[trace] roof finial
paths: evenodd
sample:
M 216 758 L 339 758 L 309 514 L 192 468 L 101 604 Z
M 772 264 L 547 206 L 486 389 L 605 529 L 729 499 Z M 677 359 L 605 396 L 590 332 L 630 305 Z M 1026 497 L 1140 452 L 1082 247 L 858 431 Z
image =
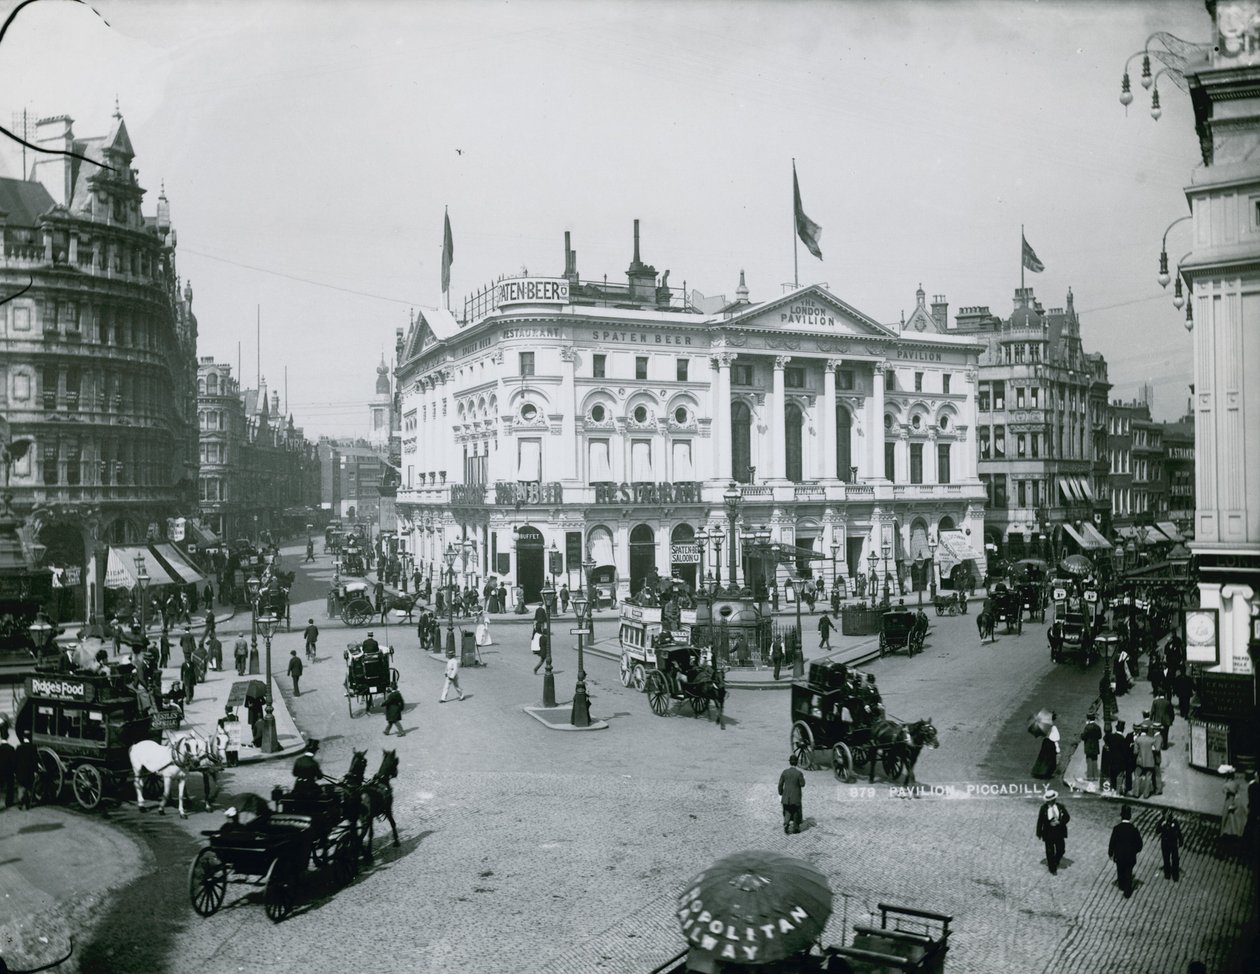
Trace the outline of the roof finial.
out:
M 114 117 L 120 119 L 121 119 L 121 115 L 118 95 L 116 92 L 115 101 L 115 110 Z
M 739 280 L 739 284 L 736 290 L 736 300 L 742 303 L 747 303 L 749 291 L 745 282 L 745 271 L 741 268 Z

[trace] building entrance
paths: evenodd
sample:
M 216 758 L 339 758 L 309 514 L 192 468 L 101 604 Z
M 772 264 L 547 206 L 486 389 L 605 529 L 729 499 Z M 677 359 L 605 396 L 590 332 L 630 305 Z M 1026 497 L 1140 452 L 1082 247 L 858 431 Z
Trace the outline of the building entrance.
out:
M 516 584 L 523 588 L 526 602 L 540 602 L 545 575 L 545 548 L 543 536 L 538 529 L 530 525 L 526 525 L 518 529 L 516 539 L 517 569 Z
M 693 528 L 688 524 L 678 524 L 671 532 L 671 571 L 674 578 L 680 579 L 688 585 L 694 596 L 699 581 L 698 566 L 700 556 Z
M 649 525 L 641 524 L 633 528 L 630 534 L 629 543 L 630 550 L 629 554 L 630 594 L 636 597 L 641 590 L 645 579 L 656 573 L 655 533 Z

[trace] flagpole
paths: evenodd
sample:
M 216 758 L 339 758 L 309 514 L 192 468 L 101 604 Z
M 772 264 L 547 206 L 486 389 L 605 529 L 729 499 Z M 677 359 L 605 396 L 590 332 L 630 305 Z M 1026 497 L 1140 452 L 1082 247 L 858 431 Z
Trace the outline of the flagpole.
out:
M 1021 304 L 1024 300 L 1025 276 L 1024 245 L 1024 225 L 1021 223 L 1021 246 L 1020 250 L 1021 282 Z
M 444 206 L 444 232 L 443 253 L 443 257 L 445 260 L 445 251 L 446 247 L 445 242 L 445 228 L 448 224 L 449 218 L 448 206 Z M 446 310 L 450 312 L 450 305 L 449 286 L 444 292 L 446 306 Z
M 792 163 L 794 192 L 793 207 L 793 227 L 792 231 L 794 260 L 794 287 L 799 287 L 799 270 L 798 257 L 799 235 L 796 223 L 796 200 L 797 186 L 795 168 L 795 160 L 793 156 Z

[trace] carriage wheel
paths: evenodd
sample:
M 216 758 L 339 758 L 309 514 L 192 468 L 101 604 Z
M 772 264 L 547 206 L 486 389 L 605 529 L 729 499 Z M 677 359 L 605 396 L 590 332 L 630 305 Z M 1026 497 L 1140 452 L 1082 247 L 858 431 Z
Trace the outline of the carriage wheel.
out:
M 797 756 L 799 765 L 806 769 L 812 768 L 813 762 L 814 738 L 810 727 L 802 721 L 797 721 L 792 725 L 790 740 L 791 753 Z
M 294 903 L 294 893 L 291 885 L 288 881 L 286 869 L 278 859 L 271 868 L 264 892 L 264 903 L 266 915 L 274 924 L 283 921 L 292 911 Z
M 846 743 L 840 742 L 833 747 L 833 770 L 837 779 L 849 783 L 855 781 L 854 770 L 854 755 Z
M 333 847 L 331 857 L 332 873 L 335 884 L 339 887 L 344 887 L 354 880 L 358 871 L 358 858 L 356 852 L 355 837 L 350 831 L 346 831 L 338 838 Z
M 710 701 L 708 697 L 693 696 L 691 699 L 691 705 L 694 713 L 697 717 L 704 714 L 709 710 Z
M 212 849 L 205 848 L 200 851 L 191 864 L 189 874 L 189 889 L 191 904 L 198 915 L 206 917 L 213 915 L 221 906 L 225 896 L 227 881 L 227 868 Z
M 668 684 L 663 675 L 654 670 L 647 678 L 646 688 L 653 713 L 659 716 L 664 716 L 668 712 L 671 702 Z
M 895 780 L 899 778 L 903 770 L 903 761 L 901 756 L 894 748 L 886 748 L 883 754 L 881 762 L 886 777 L 890 780 Z
M 370 611 L 359 605 L 353 605 L 346 609 L 343 617 L 347 624 L 351 626 L 357 627 L 365 625 L 369 620 L 371 614 Z
M 355 715 L 353 707 L 354 697 L 347 683 L 345 696 L 347 700 L 349 718 L 353 719 Z
M 37 754 L 37 771 L 33 787 L 35 802 L 40 803 L 59 800 L 65 785 L 65 768 L 56 752 L 46 747 L 39 747 Z
M 92 811 L 100 804 L 103 794 L 103 781 L 100 771 L 96 766 L 89 764 L 80 764 L 74 770 L 72 780 L 73 791 L 77 801 L 85 811 Z
M 936 613 L 938 617 L 942 616 L 944 613 L 944 606 L 938 601 L 935 606 Z
M 627 657 L 623 656 L 620 661 L 620 679 L 623 686 L 628 688 L 632 686 L 634 677 L 634 672 L 629 662 Z
M 642 663 L 636 663 L 633 668 L 633 685 L 635 689 L 641 692 L 645 690 L 647 682 L 647 673 L 646 669 Z

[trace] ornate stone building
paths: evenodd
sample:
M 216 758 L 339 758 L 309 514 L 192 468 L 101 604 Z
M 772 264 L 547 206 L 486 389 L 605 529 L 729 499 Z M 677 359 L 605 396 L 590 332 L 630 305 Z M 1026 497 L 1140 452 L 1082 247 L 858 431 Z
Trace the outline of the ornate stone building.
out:
M 982 576 L 983 558 L 970 544 L 982 537 L 984 494 L 976 475 L 975 405 L 979 341 L 950 333 L 921 305 L 904 325 L 884 325 L 815 284 L 754 304 L 741 276 L 736 301 L 713 314 L 700 313 L 639 258 L 638 225 L 626 284 L 582 281 L 567 236 L 563 277 L 504 279 L 468 300 L 460 317 L 442 309 L 422 309 L 409 331 L 398 369 L 402 444 L 398 518 L 418 565 L 438 580 L 444 550 L 453 543 L 463 556 L 456 567 L 470 583 L 492 575 L 522 587 L 535 600 L 557 553 L 562 580 L 576 587 L 584 559 L 592 559 L 598 581 L 625 597 L 653 573 L 698 584 L 710 575 L 730 581 L 732 563 L 740 583 L 767 580 L 783 585 L 798 572 L 853 586 L 874 552 L 879 580 L 891 575 L 893 589 L 928 585 L 929 538 L 942 541 L 937 564 L 944 578 L 958 562 Z M 762 565 L 746 544 L 753 532 L 799 552 L 797 565 Z M 736 483 L 733 525 L 724 500 L 731 482 Z M 725 531 L 722 554 L 709 536 Z
M 45 548 L 45 562 L 63 569 L 76 600 L 72 612 L 102 605 L 106 546 L 160 539 L 169 518 L 191 515 L 196 510 L 197 432 L 195 421 L 197 323 L 191 309 L 192 287 L 180 286 L 175 263 L 175 237 L 164 192 L 151 216 L 141 213 L 144 191 L 133 163 L 135 154 L 122 116 L 117 112 L 106 137 L 77 139 L 68 116 L 40 119 L 36 135 L 40 145 L 73 151 L 94 161 L 40 155 L 29 179 L 0 179 L 0 290 L 13 298 L 0 307 L 0 405 L 15 437 L 30 437 L 35 447 L 12 469 L 15 506 L 25 515 L 27 532 Z

